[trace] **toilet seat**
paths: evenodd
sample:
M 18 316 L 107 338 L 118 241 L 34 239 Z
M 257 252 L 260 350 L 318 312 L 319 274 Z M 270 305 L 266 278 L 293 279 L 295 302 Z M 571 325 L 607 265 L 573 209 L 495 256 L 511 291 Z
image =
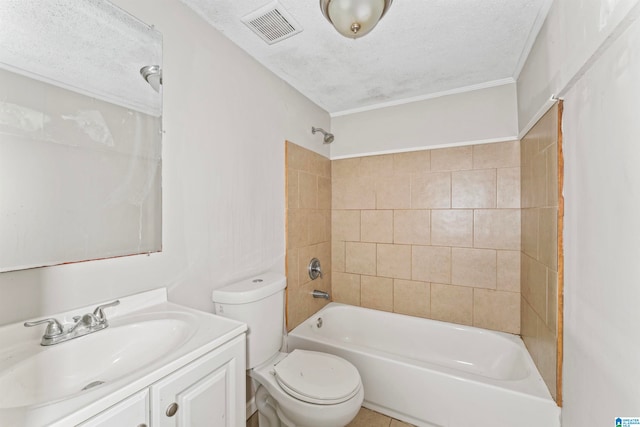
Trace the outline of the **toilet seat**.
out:
M 329 354 L 295 349 L 274 366 L 274 373 L 277 382 L 286 393 L 295 398 L 308 403 L 327 405 L 341 403 L 350 399 L 357 394 L 361 387 L 359 372 L 351 363 L 339 357 Z

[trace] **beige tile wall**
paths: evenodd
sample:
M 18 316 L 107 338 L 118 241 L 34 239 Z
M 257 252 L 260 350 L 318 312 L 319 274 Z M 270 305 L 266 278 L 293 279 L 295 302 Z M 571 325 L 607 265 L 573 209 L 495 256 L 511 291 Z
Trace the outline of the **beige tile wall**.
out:
M 292 329 L 327 303 L 325 299 L 313 299 L 310 293 L 315 289 L 331 292 L 331 203 L 332 197 L 331 174 L 331 164 L 330 160 L 318 154 L 286 141 L 286 159 L 287 231 L 286 237 L 287 245 L 286 267 L 287 283 L 287 329 Z M 324 277 L 311 281 L 307 269 L 310 260 L 314 257 L 320 259 Z
M 556 396 L 557 327 L 558 295 L 558 235 L 557 228 L 558 206 L 558 110 L 557 105 L 547 112 L 522 140 L 521 151 L 522 211 L 521 292 L 521 333 L 529 351 L 552 395 Z
M 364 157 L 332 161 L 332 231 L 331 240 L 333 301 L 515 333 L 520 333 L 520 145 L 518 141 Z

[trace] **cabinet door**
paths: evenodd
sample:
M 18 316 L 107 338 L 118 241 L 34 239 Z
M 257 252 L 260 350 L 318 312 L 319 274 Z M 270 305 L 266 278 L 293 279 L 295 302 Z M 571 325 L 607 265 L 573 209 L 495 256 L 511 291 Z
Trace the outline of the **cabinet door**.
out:
M 151 417 L 153 427 L 233 427 L 245 425 L 245 339 L 244 334 L 221 347 L 201 357 L 151 386 Z
M 145 427 L 149 425 L 149 394 L 147 389 L 146 389 L 120 402 L 106 410 L 78 425 L 78 427 Z

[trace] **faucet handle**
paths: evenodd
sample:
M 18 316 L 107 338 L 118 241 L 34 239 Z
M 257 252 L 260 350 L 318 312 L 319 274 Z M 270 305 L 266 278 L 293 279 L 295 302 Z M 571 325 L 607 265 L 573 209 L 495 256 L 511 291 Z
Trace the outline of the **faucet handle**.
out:
M 63 334 L 63 327 L 57 319 L 51 318 L 46 319 L 30 322 L 25 322 L 24 325 L 26 327 L 31 327 L 46 323 L 49 323 L 44 333 L 44 337 L 51 337 Z
M 309 261 L 308 269 L 309 277 L 312 279 L 310 280 L 314 280 L 318 277 L 323 278 L 323 275 L 321 269 L 320 261 L 316 258 L 312 258 L 310 262 Z
M 93 314 L 97 319 L 100 322 L 106 322 L 106 318 L 105 314 L 103 310 L 107 308 L 116 306 L 120 304 L 120 300 L 115 300 L 115 301 L 98 306 L 94 311 Z

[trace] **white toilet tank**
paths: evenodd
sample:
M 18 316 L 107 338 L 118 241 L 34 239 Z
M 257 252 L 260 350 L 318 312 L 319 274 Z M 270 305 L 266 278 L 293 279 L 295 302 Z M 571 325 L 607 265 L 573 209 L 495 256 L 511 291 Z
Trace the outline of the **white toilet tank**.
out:
M 284 330 L 284 290 L 286 286 L 286 279 L 284 275 L 277 273 L 267 272 L 224 287 L 213 291 L 212 298 L 216 314 L 246 323 L 248 327 L 247 338 L 247 369 L 253 368 L 263 363 L 279 352 L 282 342 Z

